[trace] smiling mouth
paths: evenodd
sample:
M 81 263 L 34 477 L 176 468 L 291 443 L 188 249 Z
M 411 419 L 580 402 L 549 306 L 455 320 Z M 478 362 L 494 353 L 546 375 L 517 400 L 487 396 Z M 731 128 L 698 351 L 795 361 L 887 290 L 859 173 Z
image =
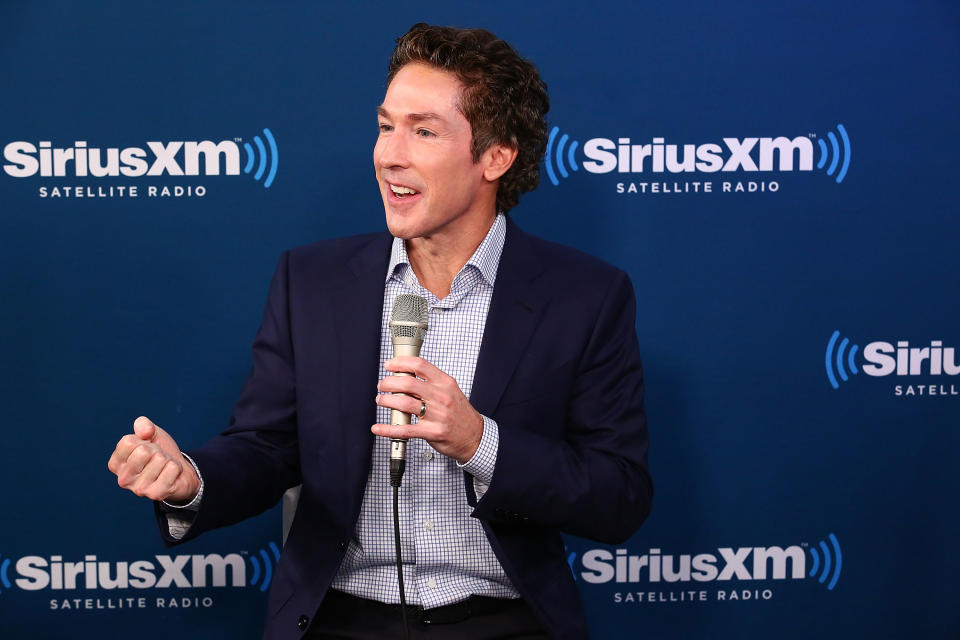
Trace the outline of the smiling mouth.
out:
M 397 198 L 402 199 L 410 197 L 421 193 L 409 187 L 391 184 L 392 183 L 387 183 L 391 191 Z

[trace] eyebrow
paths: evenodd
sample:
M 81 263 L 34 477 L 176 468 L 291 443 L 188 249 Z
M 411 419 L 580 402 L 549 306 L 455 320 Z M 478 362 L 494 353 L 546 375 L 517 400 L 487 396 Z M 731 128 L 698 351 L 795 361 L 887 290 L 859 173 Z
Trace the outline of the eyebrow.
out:
M 438 121 L 445 122 L 445 119 L 437 113 L 429 112 L 416 112 L 412 113 L 406 114 L 405 119 L 411 122 Z M 393 118 L 384 107 L 378 106 L 376 111 L 379 116 L 389 119 Z

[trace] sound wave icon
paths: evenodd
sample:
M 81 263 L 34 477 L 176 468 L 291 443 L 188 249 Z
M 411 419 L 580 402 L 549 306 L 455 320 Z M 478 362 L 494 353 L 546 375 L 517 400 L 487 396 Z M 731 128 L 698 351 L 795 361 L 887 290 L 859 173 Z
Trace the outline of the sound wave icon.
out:
M 267 544 L 272 553 L 272 557 L 268 554 L 266 549 L 260 549 L 259 555 L 263 562 L 263 570 L 261 575 L 260 563 L 256 555 L 250 555 L 249 559 L 253 568 L 253 574 L 249 583 L 255 586 L 260 583 L 259 589 L 262 593 L 267 591 L 271 583 L 273 571 L 273 567 L 279 560 L 280 554 L 279 547 L 272 541 Z
M 269 171 L 263 184 L 266 189 L 272 185 L 277 172 L 278 160 L 278 148 L 274 137 L 269 128 L 264 128 L 263 133 L 267 142 L 267 146 L 258 134 L 254 136 L 254 142 L 256 146 L 256 150 L 246 141 L 243 145 L 248 157 L 243 172 L 248 175 L 253 169 L 255 163 L 258 166 L 254 175 L 255 180 L 260 181 L 266 170 L 269 161 Z M 269 155 L 267 149 L 269 145 Z
M 826 167 L 827 176 L 833 176 L 837 172 L 836 183 L 841 183 L 846 175 L 849 167 L 851 154 L 851 145 L 846 129 L 842 124 L 837 124 L 840 140 L 831 130 L 826 134 L 830 144 L 829 150 L 824 138 L 818 138 L 820 157 L 817 164 L 817 170 Z M 839 173 L 837 171 L 839 164 Z
M 7 558 L 0 563 L 0 582 L 2 582 L 4 588 L 9 589 L 13 586 L 12 585 L 8 577 L 8 571 L 11 560 Z M 1 553 L 0 557 L 2 557 Z M 2 593 L 1 589 L 0 593 Z
M 568 148 L 566 145 L 570 139 L 567 134 L 563 134 L 558 141 L 556 140 L 560 127 L 554 126 L 549 135 L 545 156 L 545 166 L 548 177 L 554 186 L 560 185 L 554 169 L 554 161 L 562 179 L 569 177 L 566 164 L 574 171 L 579 170 L 575 157 L 575 152 L 580 143 L 574 139 Z
M 847 369 L 853 374 L 859 374 L 855 361 L 855 355 L 859 348 L 856 344 L 851 345 L 849 338 L 844 338 L 837 344 L 841 332 L 835 330 L 828 342 L 825 353 L 825 368 L 828 380 L 834 389 L 839 389 L 839 384 L 837 378 L 837 373 L 841 381 L 848 381 Z
M 825 541 L 819 541 L 819 550 L 813 545 L 809 549 L 813 561 L 808 575 L 813 578 L 820 570 L 819 583 L 824 584 L 829 576 L 830 581 L 827 586 L 828 590 L 833 590 L 837 583 L 842 569 L 842 555 L 839 543 L 835 535 L 831 532 L 828 536 L 832 549 L 828 547 Z M 822 566 L 821 563 L 821 553 L 822 555 Z

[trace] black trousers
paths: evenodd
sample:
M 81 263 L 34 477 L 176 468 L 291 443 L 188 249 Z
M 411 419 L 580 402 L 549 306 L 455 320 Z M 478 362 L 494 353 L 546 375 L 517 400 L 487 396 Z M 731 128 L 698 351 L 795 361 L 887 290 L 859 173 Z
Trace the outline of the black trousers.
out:
M 549 636 L 523 599 L 497 599 L 473 596 L 470 600 L 445 607 L 424 610 L 418 607 L 409 606 L 407 615 L 411 640 L 547 640 Z M 305 638 L 311 640 L 378 640 L 404 637 L 402 617 L 400 605 L 391 605 L 357 597 L 331 589 L 327 594 Z

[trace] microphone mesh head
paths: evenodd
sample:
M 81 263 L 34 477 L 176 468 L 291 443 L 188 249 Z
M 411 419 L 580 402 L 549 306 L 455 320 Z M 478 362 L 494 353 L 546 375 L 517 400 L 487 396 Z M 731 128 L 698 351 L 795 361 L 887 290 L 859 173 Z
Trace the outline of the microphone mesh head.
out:
M 392 337 L 397 338 L 403 337 L 414 338 L 423 341 L 428 323 L 428 303 L 425 297 L 408 294 L 401 294 L 396 297 L 391 317 L 390 325 Z

